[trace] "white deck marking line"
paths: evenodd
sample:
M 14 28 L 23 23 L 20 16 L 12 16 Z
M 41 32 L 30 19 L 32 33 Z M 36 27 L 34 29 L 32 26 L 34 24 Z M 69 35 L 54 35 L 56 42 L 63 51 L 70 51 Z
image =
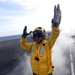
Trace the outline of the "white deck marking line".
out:
M 73 60 L 72 51 L 70 47 L 70 55 L 71 67 L 71 75 L 75 75 L 74 73 L 74 69 Z

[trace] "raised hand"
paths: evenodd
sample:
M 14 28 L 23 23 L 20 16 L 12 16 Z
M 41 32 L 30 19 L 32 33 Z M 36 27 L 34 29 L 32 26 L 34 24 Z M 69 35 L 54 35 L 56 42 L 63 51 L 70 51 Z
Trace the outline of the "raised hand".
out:
M 57 26 L 60 25 L 61 21 L 61 12 L 59 4 L 58 3 L 57 8 L 55 4 L 54 9 L 54 18 L 53 16 L 52 22 L 53 26 Z
M 31 33 L 27 33 L 27 27 L 26 25 L 23 31 L 22 37 L 25 38 L 27 38 L 25 37 Z

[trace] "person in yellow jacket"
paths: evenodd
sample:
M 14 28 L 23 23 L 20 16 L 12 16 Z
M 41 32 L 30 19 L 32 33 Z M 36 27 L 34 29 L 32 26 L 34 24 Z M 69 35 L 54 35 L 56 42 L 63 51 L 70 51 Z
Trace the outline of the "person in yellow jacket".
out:
M 41 27 L 37 27 L 33 32 L 33 38 L 34 42 L 28 43 L 26 43 L 26 36 L 30 34 L 31 33 L 27 33 L 27 26 L 24 27 L 26 28 L 24 28 L 22 36 L 20 40 L 21 47 L 26 50 L 30 50 L 31 54 L 30 60 L 31 66 L 33 73 L 33 75 L 54 75 L 52 74 L 54 70 L 54 65 L 52 63 L 52 47 L 54 46 L 55 42 L 59 35 L 60 31 L 59 27 L 61 20 L 61 12 L 59 4 L 56 6 L 55 4 L 54 9 L 54 16 L 52 20 L 52 31 L 50 36 L 49 39 L 46 40 L 47 35 L 45 29 Z

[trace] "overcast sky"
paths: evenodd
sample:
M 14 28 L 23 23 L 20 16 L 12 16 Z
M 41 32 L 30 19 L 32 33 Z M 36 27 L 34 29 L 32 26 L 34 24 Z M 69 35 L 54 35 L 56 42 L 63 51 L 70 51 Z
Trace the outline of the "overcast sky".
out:
M 33 30 L 37 27 L 40 26 L 46 29 L 46 31 L 50 31 L 51 29 L 51 20 L 53 17 L 53 13 L 54 5 L 60 4 L 60 6 L 62 13 L 62 18 L 60 28 L 61 30 L 65 30 L 67 31 L 68 29 L 71 30 L 75 29 L 75 21 L 74 23 L 75 19 L 74 21 L 75 17 L 75 11 L 74 6 L 75 8 L 75 4 L 74 0 L 63 0 L 65 1 L 61 0 L 0 0 L 0 36 L 5 36 L 12 35 L 21 34 L 25 25 L 27 25 L 28 29 L 28 31 Z

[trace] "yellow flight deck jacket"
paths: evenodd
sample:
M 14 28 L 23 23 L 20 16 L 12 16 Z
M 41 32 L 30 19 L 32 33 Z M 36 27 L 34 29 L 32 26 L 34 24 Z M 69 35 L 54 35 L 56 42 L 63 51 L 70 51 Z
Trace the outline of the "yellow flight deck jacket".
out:
M 32 69 L 33 72 L 38 75 L 47 75 L 53 72 L 54 70 L 54 68 L 52 62 L 52 47 L 53 47 L 56 40 L 59 35 L 60 29 L 59 31 L 59 27 L 53 27 L 52 25 L 52 32 L 49 39 L 48 40 L 44 40 L 39 44 L 35 43 L 37 42 L 26 43 L 26 39 L 25 38 L 21 38 L 20 41 L 21 47 L 26 50 L 30 50 L 31 54 L 30 61 Z

